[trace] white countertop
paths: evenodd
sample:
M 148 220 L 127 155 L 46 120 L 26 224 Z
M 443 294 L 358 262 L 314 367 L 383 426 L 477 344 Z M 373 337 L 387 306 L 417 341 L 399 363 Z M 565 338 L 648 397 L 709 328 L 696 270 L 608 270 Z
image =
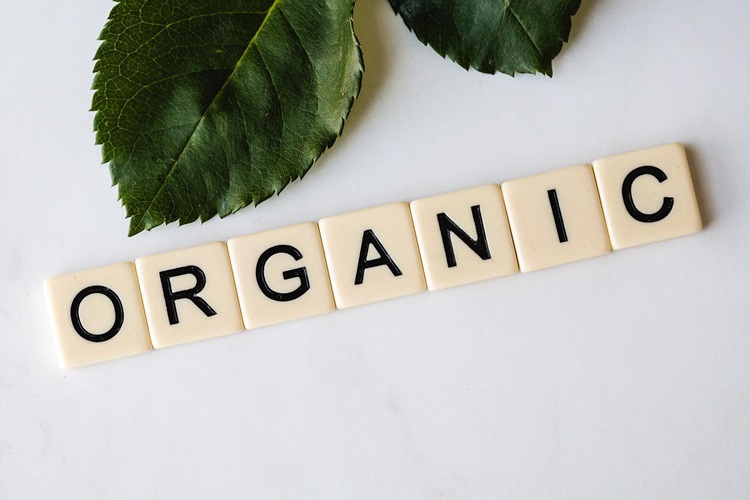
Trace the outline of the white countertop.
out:
M 585 0 L 574 20 L 571 40 L 554 63 L 555 77 L 484 75 L 445 61 L 416 40 L 384 0 L 359 0 L 354 25 L 363 47 L 366 69 L 362 92 L 340 138 L 303 180 L 258 207 L 201 225 L 166 226 L 132 238 L 93 135 L 90 90 L 96 39 L 112 5 L 109 1 L 4 3 L 0 24 L 0 208 L 1 216 L 0 264 L 0 498 L 237 498 L 288 499 L 705 498 L 750 498 L 750 194 L 750 2 L 710 2 Z M 280 227 L 363 208 L 522 177 L 675 140 L 686 144 L 705 229 L 696 235 L 616 252 L 596 259 L 437 292 L 429 292 L 70 371 L 59 370 L 42 290 L 42 280 L 56 275 Z

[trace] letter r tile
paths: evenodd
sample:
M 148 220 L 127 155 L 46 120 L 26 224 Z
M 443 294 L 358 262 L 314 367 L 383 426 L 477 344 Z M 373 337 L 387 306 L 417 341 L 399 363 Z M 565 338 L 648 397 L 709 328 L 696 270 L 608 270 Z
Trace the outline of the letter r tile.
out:
M 44 288 L 56 342 L 59 362 L 62 368 L 73 368 L 150 351 L 151 346 L 135 270 L 132 262 L 125 262 L 56 277 L 45 281 Z
M 244 322 L 246 328 L 254 328 L 329 312 L 335 308 L 319 231 L 316 223 L 310 222 L 232 239 L 227 242 Z
M 237 298 L 226 243 L 217 242 L 186 249 L 139 258 L 135 263 L 141 288 L 145 311 L 154 348 L 161 348 L 238 332 L 244 329 Z
M 338 308 L 345 308 L 425 291 L 425 281 L 408 203 L 399 202 L 322 219 L 319 224 L 325 254 L 336 304 Z
M 703 227 L 683 144 L 673 143 L 605 158 L 594 161 L 593 166 L 613 248 L 617 250 L 699 232 Z

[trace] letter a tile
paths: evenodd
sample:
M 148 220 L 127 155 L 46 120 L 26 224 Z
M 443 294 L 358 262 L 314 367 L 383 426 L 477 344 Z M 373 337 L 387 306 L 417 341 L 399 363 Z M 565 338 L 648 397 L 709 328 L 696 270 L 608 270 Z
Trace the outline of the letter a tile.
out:
M 674 143 L 600 159 L 592 162 L 613 248 L 617 250 L 699 232 L 703 227 L 684 148 L 682 144 Z
M 329 312 L 335 308 L 317 223 L 311 222 L 228 240 L 228 247 L 244 322 L 246 328 L 253 328 Z
M 523 273 L 608 254 L 611 250 L 594 177 L 591 166 L 585 164 L 561 169 L 503 183 L 502 189 L 520 268 Z
M 425 291 L 424 277 L 408 203 L 400 202 L 322 219 L 319 223 L 323 245 L 328 266 L 337 308 L 345 308 Z
M 153 345 L 156 349 L 238 332 L 244 329 L 238 303 L 226 243 L 219 242 L 186 249 L 136 259 L 136 266 Z
M 513 274 L 519 270 L 504 204 L 499 185 L 493 184 L 418 200 L 411 202 L 414 224 L 429 290 L 435 290 Z
M 132 262 L 126 262 L 56 277 L 45 281 L 44 288 L 56 342 L 59 362 L 62 368 L 73 368 L 141 353 L 151 350 L 151 344 L 142 305 L 135 269 Z

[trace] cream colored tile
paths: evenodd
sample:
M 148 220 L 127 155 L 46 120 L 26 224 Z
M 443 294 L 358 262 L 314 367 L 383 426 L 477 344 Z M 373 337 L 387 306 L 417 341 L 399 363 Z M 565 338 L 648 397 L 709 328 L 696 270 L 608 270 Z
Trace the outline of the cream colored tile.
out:
M 59 362 L 62 368 L 74 368 L 145 352 L 151 350 L 149 334 L 144 315 L 138 283 L 133 263 L 126 262 L 56 277 L 45 281 L 44 288 L 57 348 Z
M 695 233 L 701 231 L 702 223 L 683 144 L 675 143 L 595 160 L 593 166 L 613 249 L 622 249 Z
M 512 274 L 518 271 L 516 256 L 499 185 L 486 185 L 474 188 L 413 201 L 410 205 L 428 289 L 437 290 Z
M 523 273 L 608 254 L 611 249 L 591 165 L 578 165 L 503 183 L 502 189 L 520 268 Z
M 136 266 L 153 345 L 156 349 L 233 333 L 244 330 L 226 245 L 222 241 L 181 250 L 136 259 Z
M 335 308 L 319 231 L 316 223 L 310 222 L 228 240 L 228 247 L 244 322 L 248 329 L 330 312 Z
M 400 202 L 322 219 L 319 223 L 323 245 L 337 308 L 345 308 L 420 292 L 425 290 L 425 282 L 408 204 Z

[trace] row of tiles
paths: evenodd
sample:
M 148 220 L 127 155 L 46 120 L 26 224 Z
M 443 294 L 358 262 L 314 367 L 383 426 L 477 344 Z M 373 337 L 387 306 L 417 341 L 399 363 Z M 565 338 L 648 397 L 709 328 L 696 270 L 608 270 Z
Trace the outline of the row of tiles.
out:
M 607 254 L 612 251 L 701 231 L 701 221 L 683 145 L 675 143 L 607 158 L 496 185 L 487 185 L 406 203 L 395 203 L 229 240 L 137 259 L 135 263 L 126 262 L 57 277 L 44 282 L 61 367 L 69 368 L 232 333 L 345 308 L 429 290 L 436 290 L 513 274 L 519 270 L 527 272 Z

